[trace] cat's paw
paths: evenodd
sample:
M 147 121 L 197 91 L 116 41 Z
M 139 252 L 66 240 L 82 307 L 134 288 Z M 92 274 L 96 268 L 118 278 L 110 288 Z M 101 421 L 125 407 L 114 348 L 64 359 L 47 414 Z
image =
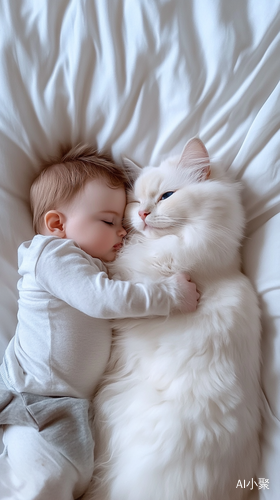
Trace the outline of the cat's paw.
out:
M 167 235 L 153 242 L 154 247 L 153 250 L 153 259 L 152 266 L 160 275 L 165 276 L 169 276 L 177 271 L 176 264 L 176 254 L 178 249 L 180 248 L 179 243 L 179 238 L 174 235 Z
M 158 274 L 162 276 L 166 276 L 167 277 L 173 274 L 174 274 L 174 261 L 172 256 L 159 256 L 161 257 L 156 257 L 153 263 L 152 262 L 152 266 L 157 273 Z

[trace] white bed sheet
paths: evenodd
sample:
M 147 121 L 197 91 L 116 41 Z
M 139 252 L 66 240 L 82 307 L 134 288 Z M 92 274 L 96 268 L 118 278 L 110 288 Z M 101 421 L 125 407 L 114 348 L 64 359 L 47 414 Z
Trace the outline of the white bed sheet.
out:
M 265 400 L 265 414 L 262 438 L 262 456 L 259 477 L 270 479 L 270 489 L 259 491 L 261 500 L 277 500 L 280 496 L 280 261 L 280 117 L 280 0 L 137 0 L 39 0 L 0 0 L 0 271 L 0 356 L 15 331 L 17 307 L 17 246 L 33 235 L 28 201 L 30 183 L 39 169 L 41 158 L 58 153 L 60 144 L 75 144 L 81 140 L 111 151 L 117 161 L 123 153 L 141 164 L 158 164 L 163 157 L 180 152 L 185 142 L 194 135 L 199 135 L 206 144 L 212 158 L 218 158 L 228 166 L 244 184 L 243 197 L 248 222 L 243 254 L 244 269 L 256 288 L 262 309 L 263 339 L 263 371 L 262 378 Z

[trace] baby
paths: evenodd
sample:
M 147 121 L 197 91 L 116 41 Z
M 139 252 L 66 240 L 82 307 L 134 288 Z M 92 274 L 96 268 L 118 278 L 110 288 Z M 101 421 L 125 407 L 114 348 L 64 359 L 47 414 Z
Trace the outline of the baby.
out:
M 126 189 L 129 182 L 124 170 L 109 159 L 86 146 L 78 146 L 44 169 L 31 186 L 31 205 L 36 236 L 19 247 L 19 299 L 18 322 L 16 332 L 6 350 L 0 370 L 0 425 L 4 426 L 4 452 L 0 457 L 0 499 L 11 498 L 15 500 L 51 499 L 68 500 L 79 497 L 86 489 L 92 476 L 94 441 L 91 431 L 92 416 L 90 402 L 109 358 L 111 339 L 110 318 L 141 317 L 151 315 L 166 316 L 176 309 L 186 312 L 194 311 L 197 306 L 198 295 L 194 284 L 185 275 L 177 275 L 153 285 L 110 280 L 104 263 L 113 261 L 121 247 L 126 233 L 122 223 L 126 202 Z

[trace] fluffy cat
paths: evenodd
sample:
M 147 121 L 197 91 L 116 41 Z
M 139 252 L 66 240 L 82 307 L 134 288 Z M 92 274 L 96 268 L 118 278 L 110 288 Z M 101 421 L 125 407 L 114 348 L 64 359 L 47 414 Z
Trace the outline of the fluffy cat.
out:
M 96 463 L 94 492 L 88 497 L 97 500 L 235 500 L 245 498 L 250 488 L 236 487 L 239 480 L 248 483 L 255 474 L 259 455 L 260 403 L 260 322 L 257 298 L 248 280 L 240 271 L 239 249 L 243 234 L 244 217 L 240 199 L 240 186 L 232 181 L 221 169 L 211 165 L 206 148 L 199 139 L 192 139 L 186 144 L 180 159 L 168 159 L 158 167 L 144 167 L 129 197 L 126 216 L 133 230 L 117 259 L 110 267 L 111 275 L 125 280 L 150 282 L 180 271 L 188 272 L 202 296 L 196 312 L 186 314 L 175 314 L 165 318 L 154 318 L 114 321 L 115 332 L 110 362 L 95 401 Z

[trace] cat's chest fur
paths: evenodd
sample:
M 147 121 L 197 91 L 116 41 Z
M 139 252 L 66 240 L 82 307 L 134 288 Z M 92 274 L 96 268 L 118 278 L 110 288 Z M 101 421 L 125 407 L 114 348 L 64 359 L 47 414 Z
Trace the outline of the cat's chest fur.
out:
M 187 358 L 192 359 L 191 365 L 193 370 L 196 357 L 201 358 L 202 353 L 208 350 L 215 356 L 220 349 L 221 338 L 229 335 L 236 327 L 238 317 L 246 307 L 246 295 L 252 296 L 252 290 L 248 281 L 238 270 L 235 266 L 227 268 L 226 272 L 217 272 L 214 265 L 209 268 L 207 261 L 204 267 L 201 257 L 186 248 L 184 234 L 179 236 L 171 235 L 156 239 L 146 239 L 138 235 L 133 236 L 124 248 L 116 261 L 109 266 L 110 275 L 115 278 L 145 283 L 156 282 L 175 273 L 187 272 L 196 284 L 201 295 L 198 307 L 195 312 L 182 315 L 179 311 L 174 313 L 168 318 L 142 319 L 140 328 L 134 326 L 139 320 L 115 320 L 113 324 L 115 328 L 124 331 L 121 326 L 125 324 L 126 340 L 123 346 L 123 355 L 129 357 L 133 352 L 134 360 L 138 359 L 138 367 L 141 372 L 146 374 L 151 370 L 156 373 L 159 381 L 165 371 L 164 379 L 168 378 L 171 382 L 175 372 L 169 367 L 180 355 L 182 344 Z M 188 370 L 184 360 L 184 371 Z M 209 350 L 209 337 L 211 346 Z M 153 370 L 156 365 L 158 370 Z
M 171 275 L 177 272 L 182 272 L 186 265 L 183 256 L 180 255 L 180 243 L 182 246 L 182 238 L 172 235 L 164 236 L 158 239 L 146 239 L 140 235 L 134 235 L 119 255 L 117 260 L 108 266 L 110 276 L 114 278 L 118 277 L 123 280 L 139 281 L 141 279 L 145 279 L 145 281 L 158 281 L 161 277 Z
M 125 246 L 115 262 L 111 263 L 108 267 L 110 277 L 114 279 L 128 280 L 134 282 L 142 282 L 146 283 L 155 282 L 178 273 L 187 273 L 196 284 L 200 292 L 206 296 L 213 299 L 213 294 L 220 295 L 221 286 L 224 281 L 228 282 L 231 279 L 235 279 L 238 272 L 235 265 L 232 270 L 230 264 L 229 265 L 226 273 L 216 271 L 216 265 L 208 265 L 209 256 L 205 259 L 205 267 L 203 264 L 203 259 L 198 253 L 187 247 L 184 233 L 177 235 L 167 235 L 157 239 L 151 239 L 145 238 L 141 235 L 133 235 Z

